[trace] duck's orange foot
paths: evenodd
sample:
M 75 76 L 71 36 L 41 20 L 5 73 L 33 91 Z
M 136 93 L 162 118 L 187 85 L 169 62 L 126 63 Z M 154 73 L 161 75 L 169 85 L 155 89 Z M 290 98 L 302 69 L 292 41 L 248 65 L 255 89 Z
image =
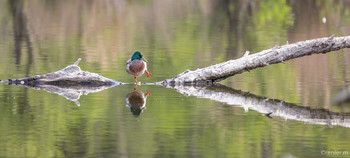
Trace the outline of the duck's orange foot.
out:
M 145 95 L 146 96 L 150 96 L 152 94 L 147 91 Z
M 137 82 L 136 77 L 134 77 L 135 81 L 135 84 L 136 86 L 140 84 L 141 86 L 141 82 Z
M 137 85 L 141 85 L 143 83 L 139 82 L 135 82 L 136 87 Z
M 146 70 L 145 71 L 147 75 L 147 77 L 151 76 L 152 74 Z

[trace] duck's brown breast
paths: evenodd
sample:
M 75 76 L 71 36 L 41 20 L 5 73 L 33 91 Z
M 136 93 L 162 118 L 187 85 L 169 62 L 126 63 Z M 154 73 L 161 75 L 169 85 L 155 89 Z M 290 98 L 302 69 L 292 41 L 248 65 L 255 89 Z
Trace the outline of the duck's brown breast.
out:
M 140 60 L 133 60 L 130 65 L 129 67 L 129 71 L 135 76 L 138 77 L 142 75 L 145 71 L 145 64 Z

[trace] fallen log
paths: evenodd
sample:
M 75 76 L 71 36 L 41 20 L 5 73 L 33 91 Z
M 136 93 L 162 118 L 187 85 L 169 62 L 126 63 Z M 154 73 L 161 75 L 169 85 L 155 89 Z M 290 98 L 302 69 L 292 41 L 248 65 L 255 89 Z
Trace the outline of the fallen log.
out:
M 350 36 L 341 37 L 337 37 L 331 36 L 332 37 L 314 39 L 305 41 L 298 42 L 293 44 L 288 44 L 281 46 L 279 46 L 250 55 L 247 51 L 244 56 L 238 59 L 228 61 L 214 65 L 192 71 L 191 70 L 187 70 L 180 74 L 170 79 L 165 80 L 161 82 L 164 86 L 169 85 L 194 84 L 209 84 L 220 81 L 234 75 L 238 74 L 258 68 L 282 62 L 304 56 L 308 55 L 324 53 L 334 51 L 345 48 L 350 48 Z
M 86 71 L 82 71 L 80 67 L 78 65 L 81 60 L 80 58 L 72 65 L 70 65 L 58 71 L 42 75 L 38 75 L 30 77 L 23 78 L 17 79 L 8 79 L 8 81 L 3 81 L 6 83 L 11 84 L 32 86 L 41 85 L 52 85 L 64 87 L 75 86 L 90 86 L 95 87 L 109 85 L 109 86 L 114 85 L 116 85 L 125 84 L 111 79 L 106 78 L 95 73 L 93 73 Z

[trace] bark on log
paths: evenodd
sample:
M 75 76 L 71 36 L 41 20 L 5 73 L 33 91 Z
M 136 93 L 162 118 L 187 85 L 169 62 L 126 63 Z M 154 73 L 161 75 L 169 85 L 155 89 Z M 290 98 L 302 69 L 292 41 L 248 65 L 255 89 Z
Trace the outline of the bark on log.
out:
M 165 80 L 161 83 L 166 86 L 167 85 L 195 84 L 210 84 L 214 82 L 220 81 L 228 77 L 258 68 L 282 62 L 303 56 L 322 53 L 326 53 L 331 51 L 335 51 L 344 48 L 350 48 L 350 36 L 341 37 L 337 37 L 331 36 L 332 37 L 314 39 L 305 41 L 298 42 L 293 44 L 287 44 L 283 46 L 279 46 L 250 55 L 247 53 L 242 57 L 238 59 L 232 60 L 203 68 L 192 71 L 188 70 L 178 75 L 171 79 Z

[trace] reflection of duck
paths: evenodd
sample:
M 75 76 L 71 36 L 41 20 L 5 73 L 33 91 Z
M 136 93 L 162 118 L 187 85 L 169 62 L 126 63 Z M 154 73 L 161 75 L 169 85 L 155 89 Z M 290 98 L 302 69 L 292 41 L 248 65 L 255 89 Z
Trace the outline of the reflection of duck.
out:
M 136 78 L 141 76 L 146 72 L 148 78 L 151 74 L 151 73 L 147 71 L 147 61 L 140 52 L 137 51 L 132 55 L 131 59 L 128 60 L 126 64 L 126 70 L 129 74 L 134 75 L 134 78 L 137 86 L 138 83 L 136 79 Z
M 146 98 L 151 95 L 147 90 L 147 92 L 145 95 L 142 91 L 138 90 L 135 89 L 135 90 L 127 94 L 125 99 L 126 103 L 126 106 L 130 108 L 133 115 L 140 115 L 145 107 L 146 103 Z

